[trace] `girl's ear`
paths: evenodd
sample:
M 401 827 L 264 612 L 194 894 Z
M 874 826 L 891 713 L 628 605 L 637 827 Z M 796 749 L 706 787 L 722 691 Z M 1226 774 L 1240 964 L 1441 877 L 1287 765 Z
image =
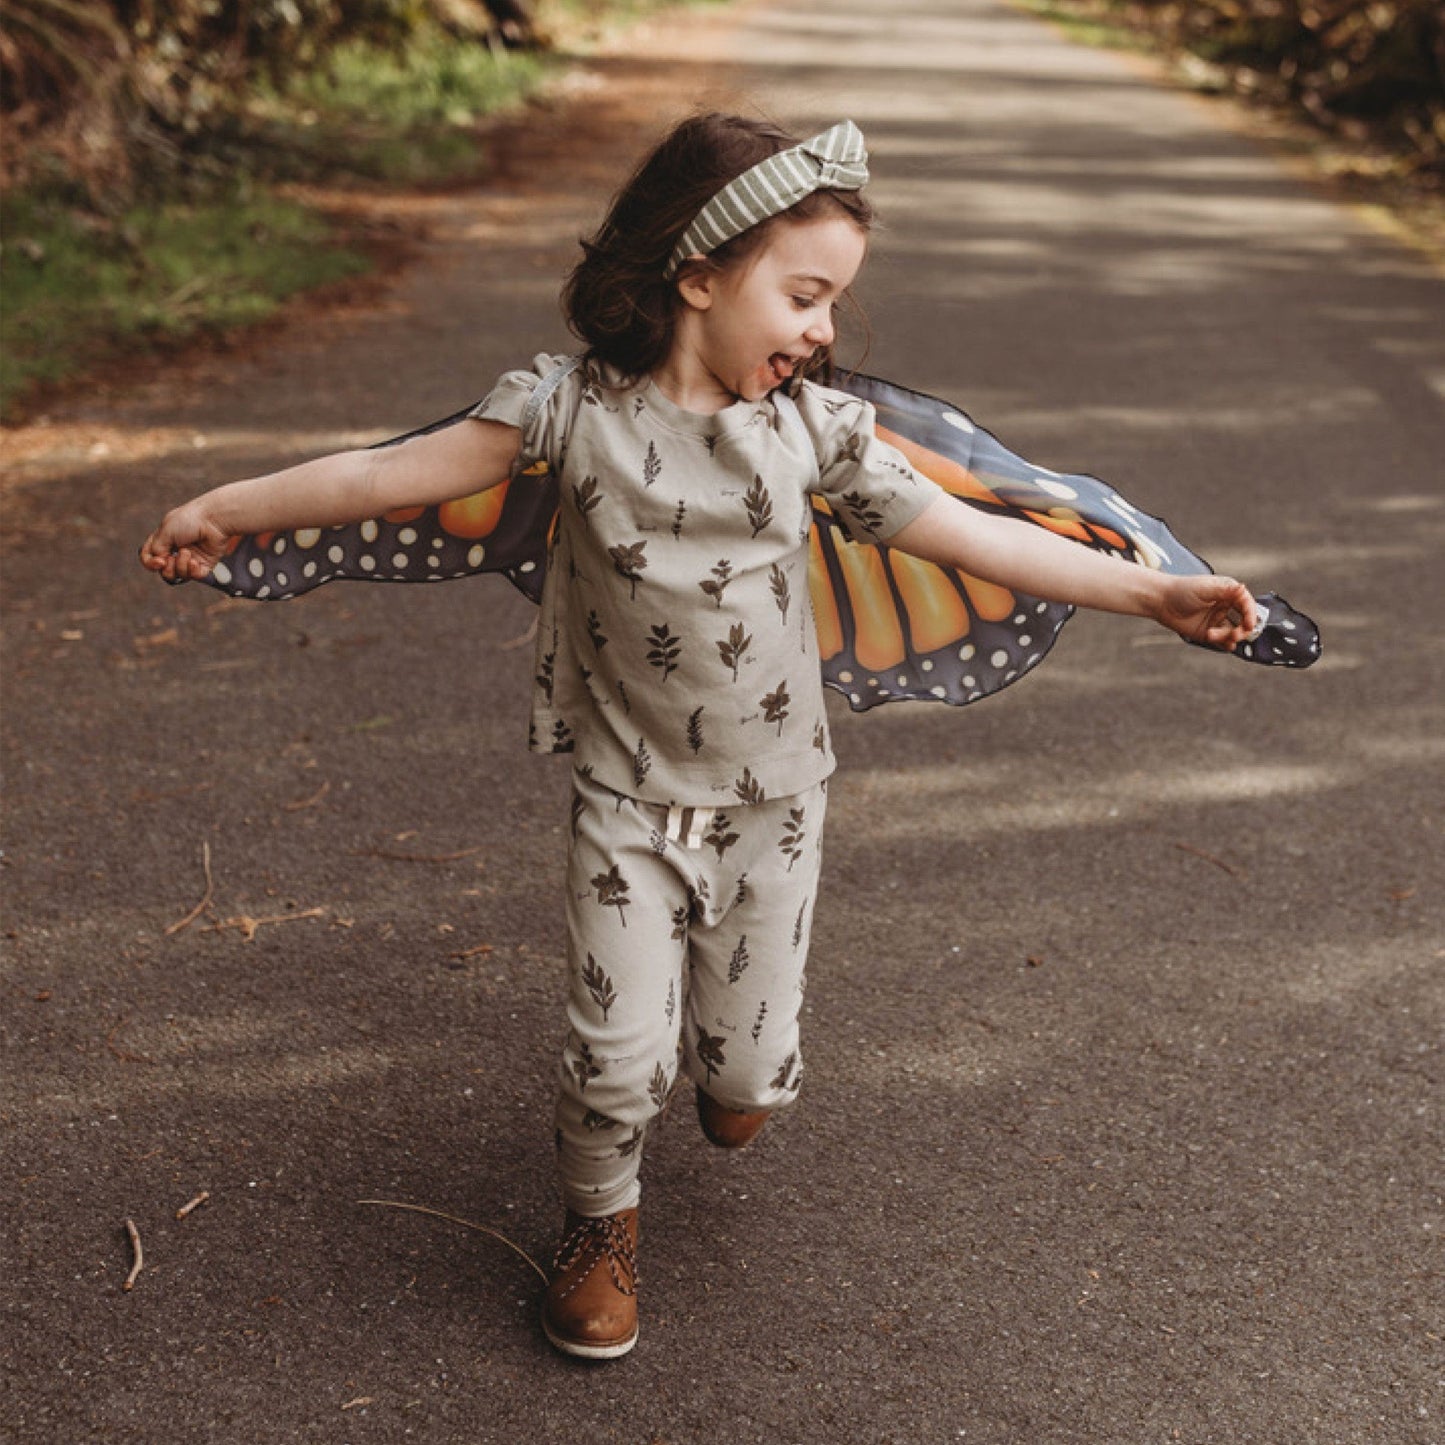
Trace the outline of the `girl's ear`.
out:
M 701 257 L 684 262 L 675 282 L 678 292 L 685 304 L 695 310 L 705 311 L 711 308 L 715 299 L 714 284 L 718 273 L 714 268 Z

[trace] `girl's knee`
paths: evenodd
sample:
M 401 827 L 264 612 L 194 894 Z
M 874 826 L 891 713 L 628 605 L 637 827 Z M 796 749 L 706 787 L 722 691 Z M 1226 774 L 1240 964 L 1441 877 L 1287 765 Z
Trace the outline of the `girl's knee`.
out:
M 677 1058 L 675 1046 L 666 1057 L 655 1051 L 634 1055 L 607 1055 L 574 1034 L 564 1050 L 560 1066 L 560 1091 L 566 1115 L 587 1133 L 644 1128 L 664 1108 L 676 1078 Z
M 695 1084 L 717 1102 L 730 1109 L 748 1112 L 779 1109 L 793 1102 L 800 1090 L 803 1070 L 801 1054 L 795 1039 L 784 1054 L 758 1049 L 751 1038 L 709 1033 L 699 1024 L 685 1052 L 686 1071 Z

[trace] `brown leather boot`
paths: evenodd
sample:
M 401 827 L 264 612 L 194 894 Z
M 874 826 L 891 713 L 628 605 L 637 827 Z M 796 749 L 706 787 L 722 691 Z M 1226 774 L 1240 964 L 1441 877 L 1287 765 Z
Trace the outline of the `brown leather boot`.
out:
M 697 1112 L 703 1132 L 709 1141 L 720 1148 L 740 1149 L 753 1140 L 762 1129 L 771 1114 L 768 1110 L 751 1112 L 732 1109 L 720 1104 L 699 1087 L 696 1091 Z
M 568 1210 L 563 1238 L 553 1262 L 553 1276 L 545 1294 L 542 1325 L 549 1341 L 566 1354 L 593 1359 L 612 1359 L 628 1353 L 637 1341 L 637 1261 L 638 1210 L 634 1207 L 603 1217 L 582 1217 Z

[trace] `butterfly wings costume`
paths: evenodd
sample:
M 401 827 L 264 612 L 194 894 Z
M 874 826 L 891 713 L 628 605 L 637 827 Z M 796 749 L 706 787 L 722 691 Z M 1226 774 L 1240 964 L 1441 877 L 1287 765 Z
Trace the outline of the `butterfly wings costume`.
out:
M 852 540 L 825 500 L 814 497 L 808 574 L 824 681 L 860 710 L 898 699 L 936 700 L 960 706 L 992 694 L 1026 674 L 1044 658 L 1073 607 L 1030 597 L 890 548 Z M 499 486 L 435 506 L 405 509 L 355 524 L 241 537 L 208 580 L 232 596 L 281 601 L 335 580 L 425 582 L 497 571 L 535 602 L 539 601 L 558 507 L 558 480 L 540 465 Z M 1057 473 L 1026 461 L 948 404 L 889 382 L 858 374 L 837 374 L 828 384 L 874 405 L 878 436 L 900 450 L 915 469 L 969 505 L 1046 528 L 1085 546 L 1169 573 L 1188 575 L 1212 570 L 1164 525 L 1093 476 Z M 1257 598 L 1262 630 L 1234 651 L 1243 661 L 1306 668 L 1321 655 L 1318 628 L 1275 594 Z M 464 410 L 407 436 L 461 423 L 469 413 Z

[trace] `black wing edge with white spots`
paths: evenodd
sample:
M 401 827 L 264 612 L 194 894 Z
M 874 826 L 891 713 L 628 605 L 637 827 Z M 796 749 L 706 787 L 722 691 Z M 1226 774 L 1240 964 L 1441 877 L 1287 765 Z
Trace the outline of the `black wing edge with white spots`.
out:
M 853 542 L 827 505 L 815 501 L 810 580 L 819 627 L 823 680 L 859 711 L 900 698 L 966 704 L 998 691 L 1032 670 L 1045 657 L 1073 608 L 1013 593 L 881 547 Z M 538 602 L 557 505 L 557 479 L 539 467 L 487 493 L 349 525 L 243 537 L 207 581 L 232 596 L 262 600 L 285 600 L 335 580 L 431 582 L 495 571 Z M 1053 472 L 1015 455 L 961 411 L 930 396 L 862 373 L 835 373 L 827 384 L 873 403 L 886 439 L 903 443 L 913 465 L 971 505 L 1023 518 L 1137 563 L 1184 576 L 1213 570 L 1181 544 L 1162 520 L 1143 512 L 1094 476 Z M 1320 657 L 1321 644 L 1316 624 L 1271 592 L 1258 597 L 1267 625 L 1233 654 L 1250 662 L 1303 669 Z M 377 445 L 388 446 L 463 421 L 466 410 Z

